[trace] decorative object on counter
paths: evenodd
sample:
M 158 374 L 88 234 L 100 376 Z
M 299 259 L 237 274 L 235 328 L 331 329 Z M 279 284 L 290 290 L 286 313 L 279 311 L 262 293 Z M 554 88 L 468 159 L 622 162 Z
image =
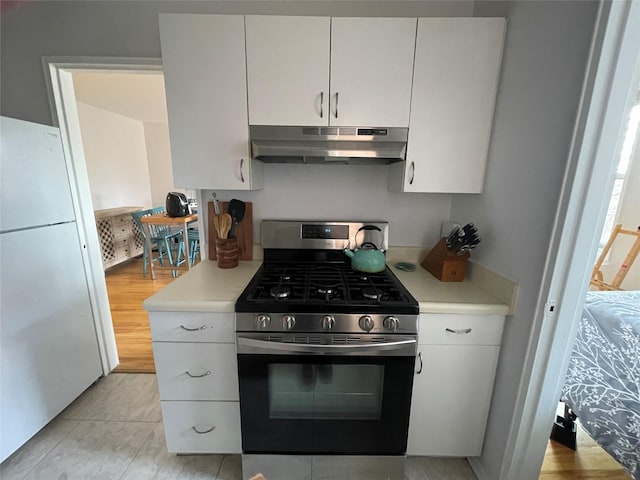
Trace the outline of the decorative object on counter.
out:
M 239 256 L 238 241 L 237 237 L 227 238 L 223 238 L 217 237 L 215 241 L 217 253 L 217 259 L 218 267 L 224 269 L 238 266 Z
M 394 265 L 397 269 L 402 270 L 408 272 L 412 272 L 416 270 L 416 265 L 412 263 L 404 262 L 399 262 Z
M 244 215 L 241 223 L 237 223 L 234 234 L 234 236 L 237 240 L 239 260 L 253 260 L 253 227 L 252 206 L 251 202 L 244 202 Z M 229 229 L 232 225 L 232 219 L 228 212 L 229 202 L 219 202 L 220 215 L 215 213 L 215 202 L 212 201 L 208 203 L 208 222 L 209 254 L 208 256 L 210 260 L 217 260 L 217 252 L 216 239 L 220 238 L 225 239 L 229 234 L 229 230 L 223 232 L 219 231 L 214 222 L 221 222 L 215 218 L 220 218 L 225 214 L 229 215 Z
M 424 258 L 420 265 L 441 281 L 446 282 L 459 282 L 463 280 L 465 272 L 467 261 L 470 256 L 470 250 L 475 248 L 481 241 L 477 229 L 473 223 L 469 223 L 461 227 L 454 227 L 447 237 L 442 237 L 436 245 Z
M 348 247 L 344 251 L 345 255 L 351 259 L 351 266 L 354 271 L 369 273 L 377 273 L 386 270 L 386 258 L 383 250 L 379 249 L 373 242 L 367 241 L 363 241 L 359 247 L 352 251 Z M 364 225 L 358 229 L 354 237 L 357 248 L 357 240 L 358 234 L 362 231 L 378 231 L 382 235 L 380 228 L 374 225 Z

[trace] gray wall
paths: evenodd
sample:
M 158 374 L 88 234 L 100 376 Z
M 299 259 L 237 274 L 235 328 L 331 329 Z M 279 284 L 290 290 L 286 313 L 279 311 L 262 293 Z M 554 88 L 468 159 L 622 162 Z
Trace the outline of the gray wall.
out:
M 237 1 L 228 2 L 186 1 L 119 1 L 45 2 L 32 1 L 2 15 L 0 34 L 0 110 L 2 115 L 47 124 L 52 123 L 41 60 L 41 56 L 86 56 L 161 57 L 157 14 L 163 12 L 361 16 L 471 16 L 474 2 L 466 1 L 446 2 L 380 1 L 364 2 L 342 1 L 327 2 Z M 260 218 L 284 218 L 385 219 L 391 221 L 390 242 L 396 245 L 428 246 L 437 242 L 441 222 L 448 220 L 451 195 L 401 194 L 387 191 L 387 167 L 365 166 L 352 167 L 330 166 L 311 167 L 266 165 L 265 189 L 260 192 L 218 192 L 220 199 L 236 198 L 254 202 L 256 240 Z
M 508 18 L 506 41 L 489 157 L 485 193 L 480 196 L 453 196 L 451 218 L 463 215 L 474 218 L 490 248 L 479 248 L 474 256 L 478 262 L 519 283 L 519 296 L 514 315 L 507 320 L 485 444 L 481 461 L 490 479 L 498 479 L 500 465 L 505 451 L 509 421 L 515 413 L 514 406 L 529 337 L 539 333 L 531 331 L 541 280 L 571 141 L 598 3 L 594 2 L 476 2 L 474 16 L 504 16 Z
M 577 108 L 597 2 L 481 2 L 475 5 L 475 15 L 508 17 L 506 45 L 487 175 L 487 188 L 483 195 L 458 195 L 394 194 L 386 191 L 386 174 L 372 166 L 357 170 L 347 167 L 265 166 L 265 191 L 237 194 L 239 198 L 254 201 L 257 215 L 288 218 L 310 214 L 326 218 L 340 212 L 346 217 L 385 218 L 391 220 L 391 244 L 422 245 L 437 237 L 434 230 L 452 202 L 451 218 L 461 221 L 474 221 L 480 228 L 485 243 L 473 253 L 475 260 L 520 283 L 520 295 L 514 316 L 508 319 L 486 441 L 481 462 L 490 479 L 498 479 L 510 420 L 514 414 L 515 394 L 521 375 L 525 350 L 531 331 L 531 324 Z M 91 2 L 30 2 L 1 18 L 0 110 L 3 115 L 50 124 L 51 120 L 41 63 L 41 55 L 160 57 L 157 12 L 249 13 L 258 14 L 314 14 L 342 16 L 470 16 L 474 7 L 472 2 L 230 2 Z

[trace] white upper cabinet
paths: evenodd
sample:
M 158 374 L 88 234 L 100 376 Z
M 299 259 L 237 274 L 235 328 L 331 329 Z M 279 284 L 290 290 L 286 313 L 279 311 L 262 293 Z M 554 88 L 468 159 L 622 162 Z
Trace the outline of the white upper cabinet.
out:
M 262 188 L 261 162 L 252 161 L 249 153 L 244 16 L 227 15 L 161 14 L 159 18 L 163 66 L 167 101 L 174 183 L 178 188 L 209 188 L 243 190 Z
M 253 125 L 317 125 L 389 127 L 407 127 L 409 122 L 410 100 L 415 42 L 416 19 L 396 18 L 344 18 L 308 17 L 246 16 L 249 122 Z
M 479 193 L 483 191 L 485 170 L 502 55 L 505 26 L 504 18 L 419 18 L 418 24 L 409 134 L 406 165 L 393 165 L 389 187 L 408 192 Z
M 249 122 L 253 125 L 326 125 L 329 117 L 328 107 L 329 95 L 330 18 L 324 17 L 246 16 L 247 65 L 249 108 Z
M 416 33 L 416 18 L 332 18 L 331 32 L 330 125 L 341 126 L 408 127 L 410 107 Z

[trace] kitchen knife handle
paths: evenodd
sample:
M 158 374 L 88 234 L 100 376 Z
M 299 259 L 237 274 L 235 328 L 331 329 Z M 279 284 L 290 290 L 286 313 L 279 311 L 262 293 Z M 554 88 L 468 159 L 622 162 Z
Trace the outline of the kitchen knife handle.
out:
M 320 96 L 320 118 L 323 118 L 323 111 L 324 95 L 324 91 L 321 91 Z
M 240 175 L 242 183 L 245 183 L 245 181 L 243 173 L 243 168 L 244 160 L 245 159 L 241 158 L 240 167 Z

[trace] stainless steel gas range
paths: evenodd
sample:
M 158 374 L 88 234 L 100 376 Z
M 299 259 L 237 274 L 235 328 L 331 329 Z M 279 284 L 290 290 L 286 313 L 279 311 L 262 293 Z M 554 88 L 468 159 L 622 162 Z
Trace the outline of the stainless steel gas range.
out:
M 417 339 L 418 304 L 388 268 L 378 273 L 354 272 L 343 250 L 369 241 L 385 251 L 388 241 L 388 224 L 384 222 L 341 222 L 263 221 L 261 234 L 265 262 L 236 302 L 236 333 L 241 413 L 244 477 L 260 472 L 268 478 L 355 478 L 355 471 L 365 471 L 368 479 L 402 479 L 403 475 Z

